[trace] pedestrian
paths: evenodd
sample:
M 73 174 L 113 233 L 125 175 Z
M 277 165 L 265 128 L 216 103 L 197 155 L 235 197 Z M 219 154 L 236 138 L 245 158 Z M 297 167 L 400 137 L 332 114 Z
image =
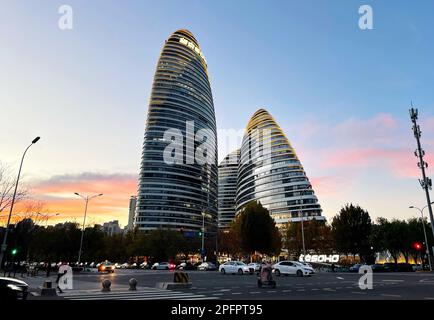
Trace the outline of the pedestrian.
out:
M 57 285 L 56 289 L 60 290 L 59 291 L 59 293 L 63 293 L 63 292 L 60 287 L 59 284 L 61 279 L 65 274 L 66 276 L 67 270 L 63 270 L 65 271 L 62 273 L 59 271 L 57 275 L 56 283 Z
M 335 266 L 333 262 L 331 266 L 332 273 L 336 272 L 335 271 Z

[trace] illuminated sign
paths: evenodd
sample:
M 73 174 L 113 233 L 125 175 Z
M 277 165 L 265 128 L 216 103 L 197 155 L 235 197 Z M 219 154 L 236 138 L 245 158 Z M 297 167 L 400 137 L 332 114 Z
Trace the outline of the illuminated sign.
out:
M 192 42 L 184 38 L 180 38 L 179 41 L 182 44 L 188 47 L 197 53 L 204 61 L 206 64 L 206 60 L 203 54 L 199 48 Z
M 335 263 L 339 261 L 340 256 L 338 255 L 300 255 L 299 260 L 301 262 L 309 262 L 316 263 L 328 262 Z

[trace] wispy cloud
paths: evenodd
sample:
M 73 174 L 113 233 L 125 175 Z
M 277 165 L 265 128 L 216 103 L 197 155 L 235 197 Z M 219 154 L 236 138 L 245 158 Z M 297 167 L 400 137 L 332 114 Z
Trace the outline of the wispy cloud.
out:
M 121 173 L 97 173 L 86 172 L 78 174 L 73 174 L 57 175 L 45 180 L 33 181 L 31 184 L 32 191 L 36 198 L 42 200 L 46 203 L 46 207 L 52 212 L 58 212 L 61 214 L 55 219 L 62 220 L 83 216 L 84 201 L 73 193 L 77 192 L 85 196 L 103 193 L 103 196 L 93 200 L 89 207 L 90 219 L 100 223 L 109 219 L 120 219 L 125 225 L 128 215 L 128 211 L 129 199 L 131 195 L 135 195 L 137 191 L 137 175 Z

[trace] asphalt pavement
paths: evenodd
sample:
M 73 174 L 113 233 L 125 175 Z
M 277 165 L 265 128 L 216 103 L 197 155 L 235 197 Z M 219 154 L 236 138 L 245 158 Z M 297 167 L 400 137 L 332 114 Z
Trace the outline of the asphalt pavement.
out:
M 258 288 L 256 275 L 224 275 L 211 271 L 187 271 L 192 287 L 189 289 L 163 290 L 155 288 L 157 282 L 173 282 L 174 271 L 167 271 L 119 269 L 112 274 L 101 274 L 95 271 L 84 273 L 74 274 L 73 285 L 75 289 L 66 291 L 65 295 L 60 293 L 58 298 L 77 300 L 113 299 L 128 300 L 175 299 L 192 300 L 216 299 L 223 300 L 382 300 L 408 299 L 417 300 L 434 300 L 434 274 L 426 272 L 402 273 L 373 273 L 372 289 L 362 290 L 359 286 L 359 280 L 362 275 L 351 273 L 318 273 L 310 277 L 281 276 L 275 278 L 278 286 L 274 289 L 266 287 Z M 37 295 L 37 287 L 42 285 L 46 278 L 45 276 L 23 278 L 30 286 L 34 293 L 31 298 L 43 299 Z M 101 293 L 101 282 L 108 278 L 112 284 L 110 293 Z M 137 292 L 129 291 L 128 281 L 133 277 L 138 281 Z M 50 278 L 54 283 L 55 277 Z

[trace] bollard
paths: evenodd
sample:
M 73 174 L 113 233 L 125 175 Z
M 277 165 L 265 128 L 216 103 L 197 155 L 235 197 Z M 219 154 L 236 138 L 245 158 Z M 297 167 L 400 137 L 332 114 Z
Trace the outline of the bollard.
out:
M 107 279 L 102 281 L 102 287 L 103 287 L 101 291 L 104 292 L 110 292 L 111 290 L 111 281 Z
M 138 283 L 136 279 L 135 278 L 131 278 L 129 281 L 129 287 L 130 285 L 129 290 L 131 291 L 135 291 L 137 290 L 136 286 L 137 288 L 137 283 Z

